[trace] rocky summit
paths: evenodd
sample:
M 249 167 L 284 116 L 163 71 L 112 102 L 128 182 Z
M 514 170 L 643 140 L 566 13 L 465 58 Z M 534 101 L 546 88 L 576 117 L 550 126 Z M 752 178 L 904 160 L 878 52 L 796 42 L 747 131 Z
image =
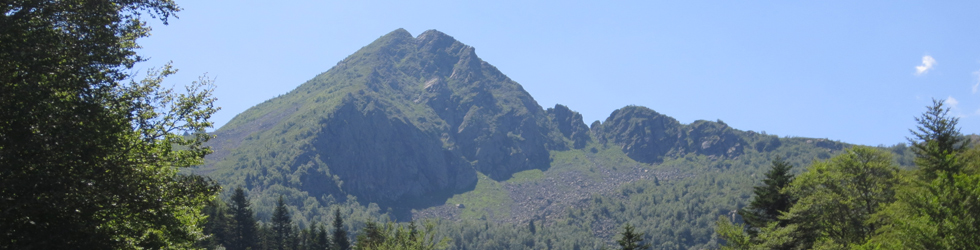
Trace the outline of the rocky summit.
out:
M 631 158 L 639 162 L 656 163 L 666 156 L 695 153 L 726 157 L 738 156 L 746 142 L 724 123 L 701 121 L 687 125 L 643 107 L 626 107 L 616 111 L 604 122 L 587 126 L 579 114 L 562 105 L 544 110 L 520 85 L 477 56 L 476 50 L 439 31 L 429 30 L 415 37 L 402 28 L 385 35 L 346 58 L 332 68 L 285 94 L 252 107 L 216 131 L 210 145 L 215 151 L 196 172 L 212 176 L 225 186 L 242 186 L 254 193 L 274 193 L 304 196 L 319 202 L 350 197 L 388 207 L 422 207 L 443 203 L 451 195 L 474 189 L 479 173 L 497 181 L 509 179 L 513 173 L 531 169 L 548 169 L 551 163 L 549 152 L 580 149 L 594 140 L 616 144 Z

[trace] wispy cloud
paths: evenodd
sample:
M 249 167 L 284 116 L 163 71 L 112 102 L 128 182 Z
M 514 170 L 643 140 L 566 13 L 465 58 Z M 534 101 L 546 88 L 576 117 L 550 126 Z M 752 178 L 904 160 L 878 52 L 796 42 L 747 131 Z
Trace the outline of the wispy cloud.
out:
M 977 82 L 973 85 L 972 89 L 972 93 L 975 94 L 979 91 L 977 90 L 980 89 L 980 70 L 973 72 L 973 73 L 976 77 L 977 75 Z
M 934 67 L 937 63 L 937 61 L 932 57 L 927 55 L 922 57 L 922 65 L 916 66 L 916 71 L 915 75 L 922 75 L 926 73 Z
M 960 102 L 951 96 L 950 96 L 946 99 L 945 103 L 949 105 L 952 109 L 957 109 Z

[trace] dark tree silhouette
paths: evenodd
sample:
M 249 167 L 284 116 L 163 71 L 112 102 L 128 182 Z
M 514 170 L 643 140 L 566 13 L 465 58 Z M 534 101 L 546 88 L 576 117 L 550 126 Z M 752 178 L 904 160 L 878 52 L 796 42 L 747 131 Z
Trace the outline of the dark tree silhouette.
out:
M 789 210 L 795 202 L 795 198 L 788 194 L 782 193 L 781 190 L 790 184 L 793 179 L 793 175 L 789 172 L 793 166 L 778 156 L 772 162 L 772 168 L 766 174 L 766 179 L 763 180 L 764 185 L 754 187 L 755 196 L 748 206 L 738 211 L 738 214 L 742 216 L 744 220 L 753 230 L 749 230 L 750 233 L 755 233 L 758 229 L 763 228 L 770 222 L 778 221 L 778 217 L 781 212 L 785 212 Z M 781 226 L 785 226 L 785 222 L 780 222 Z
M 283 197 L 280 195 L 279 199 L 272 218 L 272 248 L 280 250 L 288 249 L 289 243 L 293 235 L 292 229 L 293 229 L 290 215 L 284 203 Z
M 341 216 L 339 208 L 336 208 L 334 212 L 333 231 L 333 244 L 335 250 L 351 250 L 351 245 L 346 232 L 343 227 L 343 220 Z
M 621 234 L 621 239 L 616 242 L 621 246 L 623 250 L 642 250 L 651 248 L 650 244 L 642 244 L 644 234 L 640 233 L 638 234 L 634 232 L 634 227 L 628 223 Z
M 226 247 L 230 250 L 237 250 L 258 249 L 258 232 L 257 223 L 254 217 L 254 213 L 250 207 L 250 203 L 244 191 L 241 187 L 237 187 L 232 195 L 229 207 L 232 213 L 233 219 L 233 223 L 229 243 Z

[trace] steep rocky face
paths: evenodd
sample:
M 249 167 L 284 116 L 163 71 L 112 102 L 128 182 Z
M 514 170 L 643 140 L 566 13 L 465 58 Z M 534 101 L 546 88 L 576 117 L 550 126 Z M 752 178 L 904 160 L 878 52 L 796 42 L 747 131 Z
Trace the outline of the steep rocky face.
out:
M 673 118 L 660 114 L 650 109 L 637 106 L 629 106 L 614 111 L 601 126 L 602 136 L 609 142 L 620 146 L 627 155 L 637 161 L 649 163 L 662 161 L 664 156 L 680 141 L 682 125 Z
M 461 159 L 460 155 L 444 147 L 439 135 L 424 131 L 400 119 L 390 119 L 384 112 L 385 107 L 366 98 L 360 100 L 348 99 L 329 119 L 325 119 L 321 125 L 322 129 L 314 140 L 312 152 L 317 152 L 325 165 L 330 167 L 331 172 L 343 180 L 342 188 L 350 194 L 366 200 L 385 203 L 402 199 L 418 198 L 451 190 L 461 190 L 475 184 L 476 174 L 472 167 Z
M 743 147 L 747 144 L 742 137 L 738 136 L 733 129 L 723 122 L 713 122 L 700 120 L 692 123 L 686 126 L 686 132 L 683 136 L 686 140 L 686 150 L 682 152 L 678 152 L 678 154 L 694 153 L 708 155 L 730 157 L 738 156 L 742 153 Z
M 546 112 L 551 120 L 556 125 L 558 130 L 564 137 L 572 140 L 573 149 L 582 149 L 591 140 L 591 136 L 589 134 L 590 128 L 586 126 L 580 113 L 572 111 L 564 105 L 556 104 L 555 108 L 549 108 Z
M 418 56 L 410 60 L 418 60 L 418 70 L 425 80 L 424 91 L 415 101 L 429 106 L 448 126 L 442 133 L 451 143 L 450 149 L 459 153 L 479 171 L 495 179 L 501 180 L 509 178 L 512 173 L 533 168 L 547 168 L 549 164 L 549 146 L 562 143 L 549 136 L 550 128 L 541 108 L 521 86 L 508 78 L 492 66 L 476 57 L 474 48 L 467 46 L 440 32 L 430 30 L 417 37 Z
M 636 106 L 629 106 L 615 111 L 600 125 L 593 125 L 593 131 L 599 132 L 598 136 L 603 142 L 617 144 L 631 158 L 641 162 L 652 163 L 661 162 L 666 156 L 678 156 L 690 153 L 729 157 L 740 155 L 746 142 L 725 124 L 720 122 L 698 121 L 688 125 L 684 125 L 672 118 L 658 113 L 648 108 Z

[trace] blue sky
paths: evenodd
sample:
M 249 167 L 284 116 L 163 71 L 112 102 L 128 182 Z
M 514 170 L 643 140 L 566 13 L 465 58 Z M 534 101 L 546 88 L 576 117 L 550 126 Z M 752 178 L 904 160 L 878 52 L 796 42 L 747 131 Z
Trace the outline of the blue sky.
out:
M 247 108 L 289 91 L 386 33 L 403 27 L 415 36 L 428 29 L 440 30 L 475 48 L 479 56 L 522 85 L 545 109 L 559 103 L 583 114 L 587 124 L 595 120 L 604 120 L 613 110 L 628 105 L 643 105 L 687 123 L 697 120 L 722 120 L 736 129 L 761 131 L 782 136 L 816 137 L 868 145 L 902 143 L 916 124 L 912 118 L 922 113 L 933 98 L 949 101 L 964 133 L 980 133 L 980 14 L 980 1 L 825 1 L 802 3 L 787 1 L 718 2 L 696 1 L 423 1 L 177 1 L 185 9 L 167 27 L 153 22 L 153 36 L 140 41 L 142 54 L 153 59 L 138 66 L 142 70 L 172 61 L 181 73 L 167 80 L 174 85 L 189 83 L 204 73 L 216 79 L 219 111 L 213 118 L 219 127 Z

